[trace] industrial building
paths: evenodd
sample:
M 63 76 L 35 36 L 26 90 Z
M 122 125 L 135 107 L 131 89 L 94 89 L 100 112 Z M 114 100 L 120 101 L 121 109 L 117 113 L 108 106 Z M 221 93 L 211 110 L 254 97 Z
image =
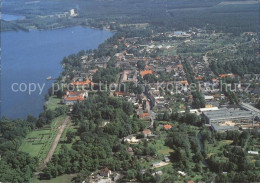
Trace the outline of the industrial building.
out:
M 251 111 L 256 117 L 260 118 L 260 110 L 256 108 L 249 104 L 243 103 L 241 103 L 241 107 L 245 109 L 246 110 Z
M 242 110 L 239 108 L 220 108 L 219 110 L 213 111 L 209 111 L 203 112 L 203 116 L 205 117 L 206 123 L 210 124 L 215 123 L 221 123 L 229 121 L 241 123 L 239 122 L 248 122 L 252 121 L 255 117 L 254 113 L 251 111 Z

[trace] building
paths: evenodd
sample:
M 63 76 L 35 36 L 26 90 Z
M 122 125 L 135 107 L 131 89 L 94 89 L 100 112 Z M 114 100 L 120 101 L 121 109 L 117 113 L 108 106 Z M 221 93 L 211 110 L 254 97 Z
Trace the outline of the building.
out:
M 172 128 L 172 125 L 167 124 L 163 126 L 164 128 L 164 130 L 168 130 Z
M 164 173 L 162 171 L 158 171 L 153 173 L 152 172 L 152 176 L 161 175 Z
M 151 118 L 150 117 L 149 113 L 142 113 L 137 116 L 139 116 L 139 120 L 140 119 L 146 120 Z
M 124 138 L 124 142 L 126 142 L 130 144 L 139 143 L 140 140 L 138 139 L 136 139 L 136 137 L 132 135 L 129 136 L 125 137 Z
M 78 91 L 70 91 L 72 92 L 67 91 L 65 97 L 64 95 L 63 103 L 66 105 L 73 105 L 78 102 L 84 101 L 86 97 L 87 98 L 88 96 L 88 92 L 86 91 L 76 92 Z
M 159 167 L 161 163 L 162 162 L 154 162 L 153 164 L 152 162 L 152 167 Z
M 203 115 L 205 119 L 208 124 L 225 122 L 229 121 L 236 122 L 248 122 L 254 119 L 254 115 L 253 112 L 239 109 L 240 108 L 220 108 L 219 110 L 211 111 L 207 111 L 203 112 Z
M 144 70 L 146 71 L 141 71 L 141 76 L 144 77 L 144 76 L 149 74 L 153 74 L 153 71 L 151 70 Z
M 164 162 L 170 162 L 170 160 L 168 156 L 164 156 Z
M 240 129 L 236 126 L 229 126 L 216 124 L 212 124 L 211 127 L 213 131 L 218 132 L 235 131 Z
M 249 104 L 243 103 L 241 103 L 241 107 L 245 109 L 246 110 L 250 111 L 256 116 L 259 118 L 260 118 L 260 110 L 256 108 Z
M 152 134 L 151 130 L 149 129 L 144 129 L 146 130 L 142 130 L 144 131 L 142 132 L 145 137 L 147 137 L 147 136 Z
M 248 151 L 248 154 L 254 155 L 258 155 L 259 154 L 258 151 Z
M 101 169 L 100 172 L 100 176 L 109 177 L 110 177 L 111 173 L 112 174 L 111 170 L 107 169 L 109 168 L 103 168 L 105 169 Z
M 178 171 L 178 174 L 182 176 L 186 176 L 186 173 L 182 171 Z
M 70 12 L 70 16 L 73 17 L 77 16 L 77 12 L 76 14 L 74 9 L 71 9 Z

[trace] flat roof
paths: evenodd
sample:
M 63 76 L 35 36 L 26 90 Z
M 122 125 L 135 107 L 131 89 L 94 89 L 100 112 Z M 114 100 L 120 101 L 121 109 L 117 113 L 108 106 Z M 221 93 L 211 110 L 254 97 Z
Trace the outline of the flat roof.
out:
M 211 111 L 203 112 L 204 115 L 210 120 L 226 120 L 230 119 L 245 118 L 250 118 L 254 117 L 254 114 L 250 111 L 243 110 L 239 109 L 230 108 L 230 109 L 225 108 L 221 108 L 221 109 L 215 111 Z

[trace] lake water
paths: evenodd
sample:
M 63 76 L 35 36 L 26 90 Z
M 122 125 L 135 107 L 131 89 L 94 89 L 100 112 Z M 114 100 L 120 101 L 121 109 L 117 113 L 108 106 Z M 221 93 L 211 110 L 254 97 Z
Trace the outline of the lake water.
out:
M 70 28 L 53 30 L 39 31 L 35 30 L 28 32 L 7 32 L 1 33 L 2 62 L 1 89 L 1 95 L 2 101 L 1 110 L 2 116 L 6 116 L 10 118 L 24 118 L 29 114 L 37 116 L 43 111 L 44 97 L 50 87 L 51 87 L 52 81 L 46 81 L 46 77 L 50 76 L 54 77 L 58 77 L 62 70 L 60 62 L 66 56 L 73 53 L 76 53 L 81 50 L 94 49 L 100 44 L 113 35 L 113 33 L 111 32 L 77 26 Z M 39 95 L 40 90 L 37 86 L 36 92 L 29 95 L 28 91 L 25 92 L 16 92 L 12 90 L 12 84 L 19 83 L 14 85 L 13 84 L 15 90 L 19 90 L 19 85 L 23 83 L 20 88 L 22 91 L 29 86 L 29 83 L 35 83 L 41 86 L 45 85 L 44 89 L 41 95 Z
M 24 19 L 25 17 L 24 16 L 16 15 L 5 14 L 1 14 L 1 19 L 7 21 L 11 21 Z

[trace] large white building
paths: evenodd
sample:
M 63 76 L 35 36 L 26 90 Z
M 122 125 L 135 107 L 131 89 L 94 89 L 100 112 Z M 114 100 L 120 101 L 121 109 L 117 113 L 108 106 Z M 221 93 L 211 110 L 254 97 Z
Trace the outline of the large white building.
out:
M 229 121 L 236 122 L 251 121 L 253 120 L 255 116 L 253 112 L 245 110 L 242 110 L 238 108 L 237 109 L 233 108 L 220 108 L 219 110 L 213 111 L 209 111 L 203 112 L 203 116 L 204 116 L 207 123 L 209 124 L 216 123 L 220 123 Z

